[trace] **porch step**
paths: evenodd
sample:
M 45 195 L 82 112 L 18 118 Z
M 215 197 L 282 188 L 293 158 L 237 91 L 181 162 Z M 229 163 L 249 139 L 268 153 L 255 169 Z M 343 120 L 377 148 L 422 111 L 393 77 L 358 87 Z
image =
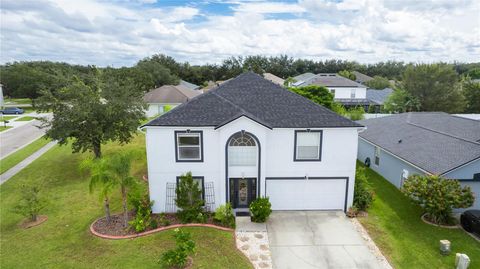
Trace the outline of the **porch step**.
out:
M 237 211 L 236 214 L 237 217 L 244 216 L 248 216 L 246 217 L 250 216 L 250 212 L 246 211 L 245 212 L 239 211 Z

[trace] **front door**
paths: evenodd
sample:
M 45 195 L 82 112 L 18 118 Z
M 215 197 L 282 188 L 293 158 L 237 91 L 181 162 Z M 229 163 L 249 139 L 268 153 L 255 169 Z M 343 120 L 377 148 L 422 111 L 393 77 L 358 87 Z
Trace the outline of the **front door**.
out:
M 256 199 L 256 193 L 257 189 L 256 182 L 256 178 L 230 178 L 230 201 L 233 208 L 249 208 L 250 202 Z

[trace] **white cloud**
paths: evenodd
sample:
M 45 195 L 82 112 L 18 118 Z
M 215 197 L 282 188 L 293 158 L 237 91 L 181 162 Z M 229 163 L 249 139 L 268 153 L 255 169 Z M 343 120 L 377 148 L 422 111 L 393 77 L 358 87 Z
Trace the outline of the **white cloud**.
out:
M 440 0 L 426 4 L 422 1 L 368 0 L 335 2 L 323 0 L 302 0 L 297 3 L 242 1 L 234 2 L 231 7 L 233 15 L 204 13 L 201 5 L 167 7 L 155 7 L 151 4 L 143 5 L 139 1 L 110 3 L 91 0 L 80 1 L 58 0 L 21 1 L 3 0 L 0 18 L 1 63 L 17 60 L 52 60 L 83 64 L 110 65 L 132 65 L 141 58 L 156 53 L 166 53 L 180 60 L 195 63 L 218 62 L 229 56 L 259 54 L 270 55 L 287 54 L 291 56 L 318 59 L 336 58 L 370 62 L 390 60 L 419 61 L 477 61 L 480 57 L 480 1 Z

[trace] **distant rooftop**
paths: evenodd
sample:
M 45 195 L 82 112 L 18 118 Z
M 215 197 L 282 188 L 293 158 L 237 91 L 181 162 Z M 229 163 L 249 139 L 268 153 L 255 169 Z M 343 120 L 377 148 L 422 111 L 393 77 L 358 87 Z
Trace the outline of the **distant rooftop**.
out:
M 284 84 L 284 79 L 281 78 L 273 74 L 269 73 L 263 73 L 263 77 L 268 80 L 272 82 L 281 86 L 285 85 Z
M 199 90 L 200 88 L 200 86 L 194 84 L 183 80 L 180 80 L 179 86 L 180 85 L 186 88 L 193 90 Z
M 144 95 L 144 102 L 151 104 L 157 103 L 166 104 L 178 104 L 183 103 L 201 94 L 201 91 L 193 90 L 187 88 L 181 85 L 165 85 L 158 88 L 154 89 L 150 91 Z
M 367 99 L 368 99 L 376 104 L 381 105 L 383 105 L 388 98 L 393 92 L 394 90 L 390 88 L 386 88 L 382 90 L 371 89 L 367 89 L 366 94 Z
M 320 73 L 316 75 L 311 76 L 307 79 L 303 81 L 299 80 L 293 85 L 298 86 L 318 85 L 328 87 L 352 87 L 365 88 L 365 86 L 361 84 L 346 78 L 334 73 Z
M 463 118 L 441 112 L 411 112 L 378 118 L 359 121 L 362 125 L 366 125 L 367 129 L 359 134 L 360 137 L 378 146 L 428 172 L 434 174 L 442 175 L 472 161 L 480 158 L 480 121 Z
M 355 81 L 363 84 L 366 82 L 367 82 L 373 79 L 373 78 L 369 76 L 364 74 L 357 71 L 354 71 L 352 72 L 356 77 Z

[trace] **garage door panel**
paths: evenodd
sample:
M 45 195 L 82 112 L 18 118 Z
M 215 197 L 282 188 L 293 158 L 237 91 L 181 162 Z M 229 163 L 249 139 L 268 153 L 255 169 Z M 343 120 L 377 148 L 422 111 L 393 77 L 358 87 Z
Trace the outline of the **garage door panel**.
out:
M 346 180 L 344 179 L 301 180 L 286 180 L 267 180 L 267 195 L 270 199 L 273 210 L 344 210 L 346 187 Z

